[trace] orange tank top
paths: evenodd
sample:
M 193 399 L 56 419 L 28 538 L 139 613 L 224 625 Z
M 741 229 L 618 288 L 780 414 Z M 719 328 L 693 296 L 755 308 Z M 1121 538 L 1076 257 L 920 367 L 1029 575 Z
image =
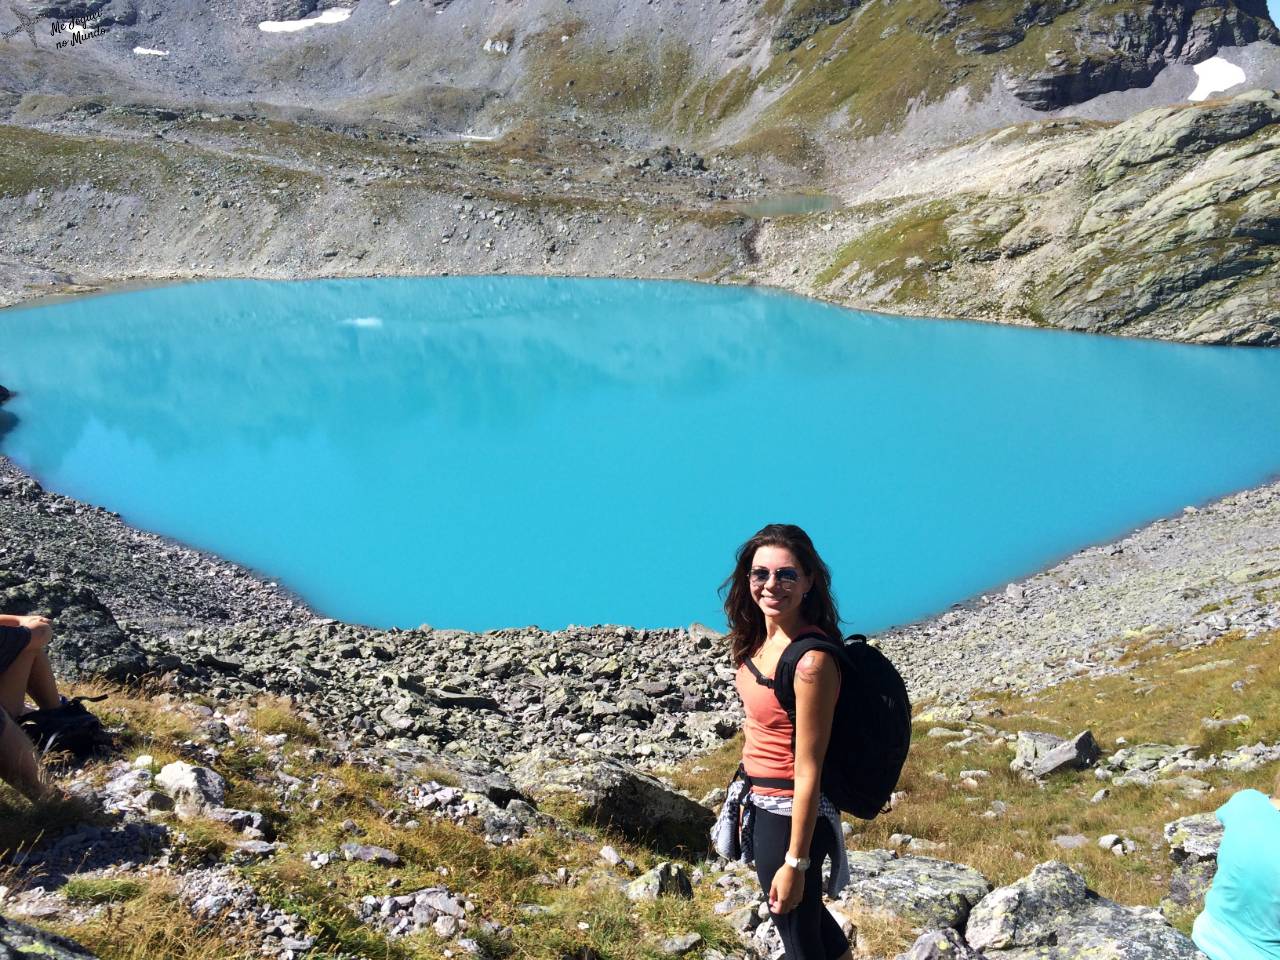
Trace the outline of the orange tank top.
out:
M 794 754 L 792 748 L 793 725 L 771 688 L 759 683 L 744 661 L 735 674 L 735 685 L 743 704 L 745 717 L 744 728 L 743 766 L 749 776 L 794 780 Z M 794 790 L 774 787 L 752 786 L 752 792 L 773 796 L 794 796 Z
M 744 660 L 735 675 L 735 685 L 743 704 L 745 717 L 744 730 L 743 766 L 749 776 L 794 780 L 793 724 L 779 703 L 771 687 L 759 683 Z M 794 789 L 758 786 L 752 786 L 752 792 L 764 795 L 794 797 Z M 815 627 L 809 627 L 803 632 L 815 632 L 825 636 L 825 632 Z

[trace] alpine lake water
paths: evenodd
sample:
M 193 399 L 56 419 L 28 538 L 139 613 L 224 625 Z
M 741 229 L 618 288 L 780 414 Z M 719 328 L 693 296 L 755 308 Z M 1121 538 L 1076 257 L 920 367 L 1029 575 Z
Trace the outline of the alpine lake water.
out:
M 607 623 L 648 627 L 724 623 L 717 591 L 738 545 L 768 521 L 806 527 L 830 566 L 847 629 L 870 632 L 925 616 L 1160 516 L 1269 479 L 1280 466 L 1280 350 L 1186 346 L 960 322 L 896 318 L 853 311 L 767 290 L 668 282 L 505 277 L 292 281 L 214 281 L 122 292 L 0 311 L 0 381 L 18 393 L 0 415 L 0 449 L 51 489 L 118 511 L 129 522 L 243 563 L 293 589 L 325 615 L 381 626 L 466 628 Z

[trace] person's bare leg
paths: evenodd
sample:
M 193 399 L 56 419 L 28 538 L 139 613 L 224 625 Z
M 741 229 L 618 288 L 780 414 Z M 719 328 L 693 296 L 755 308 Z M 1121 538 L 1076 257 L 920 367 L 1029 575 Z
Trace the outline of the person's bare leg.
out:
M 25 698 L 31 683 L 37 660 L 42 660 L 49 674 L 48 678 L 40 677 L 38 683 L 43 694 L 47 694 L 49 685 L 53 687 L 53 700 L 51 705 L 57 705 L 57 692 L 48 663 L 46 649 L 52 632 L 46 626 L 40 631 L 33 630 L 31 638 L 26 647 L 0 676 L 0 706 L 15 718 L 25 712 Z
M 25 698 L 34 663 L 37 657 L 43 651 L 32 643 L 17 656 L 12 663 L 0 676 L 0 706 L 12 717 L 16 717 L 25 712 Z
M 32 663 L 26 691 L 39 708 L 51 708 L 59 706 L 61 701 L 54 674 L 46 649 L 39 650 Z
M 44 798 L 48 791 L 41 778 L 39 764 L 32 744 L 14 721 L 4 712 L 0 712 L 0 778 L 7 782 L 33 802 Z

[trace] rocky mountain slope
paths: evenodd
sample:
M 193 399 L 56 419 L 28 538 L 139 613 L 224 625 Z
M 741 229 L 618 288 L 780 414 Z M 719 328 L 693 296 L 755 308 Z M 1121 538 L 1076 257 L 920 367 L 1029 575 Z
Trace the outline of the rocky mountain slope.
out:
M 1245 76 L 1226 92 L 1280 85 L 1279 38 L 1261 3 L 1110 4 L 1065 1 L 1044 6 L 929 0 L 605 3 L 492 5 L 475 2 L 220 3 L 79 0 L 18 6 L 1 16 L 0 111 L 8 123 L 0 150 L 0 302 L 121 280 L 238 275 L 277 277 L 458 272 L 525 272 L 767 282 L 856 306 L 1206 342 L 1275 343 L 1275 100 L 1262 94 L 1227 103 L 1185 104 L 1200 70 L 1214 54 Z M 828 193 L 838 210 L 769 217 L 741 201 L 797 190 Z M 60 50 L 50 29 L 56 18 L 79 16 L 104 31 Z
M 994 81 L 1034 110 L 1074 105 L 1109 92 L 1146 86 L 1170 63 L 1199 63 L 1223 48 L 1280 40 L 1261 0 L 1104 3 L 1094 0 L 1062 0 L 1029 7 L 1002 1 L 732 0 L 716 3 L 670 0 L 660 4 L 580 0 L 569 10 L 552 0 L 495 5 L 474 0 L 339 3 L 334 0 L 182 0 L 161 5 L 140 0 L 43 0 L 28 6 L 40 18 L 88 17 L 111 32 L 57 57 L 19 43 L 0 76 L 4 87 L 18 93 L 87 93 L 84 80 L 109 75 L 123 87 L 200 102 L 257 101 L 339 113 L 356 119 L 400 119 L 426 131 L 505 128 L 522 118 L 585 118 L 650 134 L 687 132 L 723 140 L 737 132 L 766 137 L 786 128 L 824 141 L 844 127 L 863 136 L 897 124 L 907 111 L 964 88 L 980 100 Z M 262 23 L 300 20 L 324 10 L 338 14 L 329 22 L 278 32 L 260 29 Z M 165 51 L 164 55 L 137 55 L 137 48 Z

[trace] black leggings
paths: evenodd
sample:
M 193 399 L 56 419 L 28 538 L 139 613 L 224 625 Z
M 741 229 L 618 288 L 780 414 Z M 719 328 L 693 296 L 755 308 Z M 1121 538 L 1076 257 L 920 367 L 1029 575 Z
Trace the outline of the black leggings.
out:
M 823 880 L 821 874 L 823 860 L 835 854 L 833 830 L 825 817 L 818 815 L 809 854 L 810 866 L 806 872 L 803 896 L 795 908 L 784 914 L 770 914 L 785 948 L 787 960 L 835 960 L 850 948 L 849 942 L 832 915 L 822 904 Z M 792 818 L 764 810 L 757 806 L 753 810 L 753 841 L 757 875 L 766 901 L 775 872 L 781 867 L 790 844 Z

